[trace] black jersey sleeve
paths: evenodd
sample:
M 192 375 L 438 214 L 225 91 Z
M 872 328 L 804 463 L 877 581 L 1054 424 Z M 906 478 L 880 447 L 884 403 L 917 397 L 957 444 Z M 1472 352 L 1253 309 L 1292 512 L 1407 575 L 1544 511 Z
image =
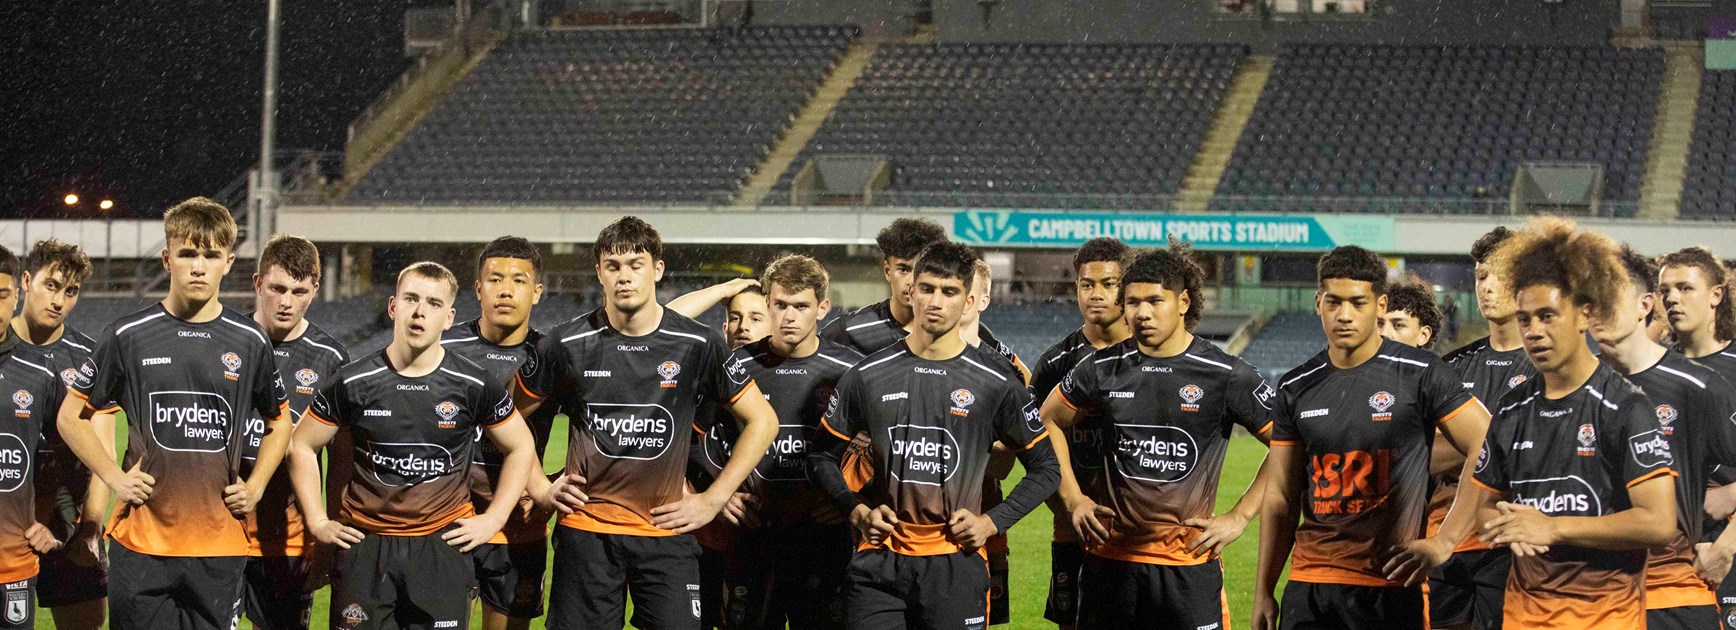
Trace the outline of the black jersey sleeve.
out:
M 1055 389 L 1060 393 L 1064 403 L 1075 410 L 1095 408 L 1101 399 L 1098 385 L 1100 381 L 1097 372 L 1098 364 L 1089 358 L 1079 362 L 1074 368 L 1063 376 Z
M 733 405 L 739 398 L 755 381 L 747 366 L 748 362 L 752 360 L 750 351 L 745 347 L 730 353 L 722 340 L 713 338 L 706 344 L 706 356 L 703 367 L 708 370 L 702 381 L 705 385 L 708 396 L 723 405 Z
M 253 354 L 252 362 L 254 367 L 252 371 L 253 381 L 250 386 L 252 390 L 252 401 L 255 410 L 262 419 L 277 419 L 288 407 L 288 394 L 276 365 L 276 359 L 269 345 L 261 344 Z
M 1620 478 L 1626 487 L 1631 487 L 1653 477 L 1661 475 L 1673 475 L 1674 460 L 1671 441 L 1663 432 L 1653 407 L 1649 404 L 1627 404 L 1620 408 L 1612 431 L 1605 431 L 1603 436 L 1599 436 L 1606 453 L 1621 453 Z
M 1227 410 L 1229 420 L 1256 435 L 1271 430 L 1274 422 L 1273 402 L 1276 392 L 1252 366 L 1238 359 L 1234 363 L 1228 382 Z
M 1475 400 L 1474 396 L 1467 390 L 1450 364 L 1438 360 L 1432 362 L 1421 373 L 1419 387 L 1420 399 L 1426 402 L 1424 407 L 1432 422 L 1441 423 L 1450 421 Z
M 343 406 L 346 386 L 341 379 L 342 371 L 337 378 L 333 378 L 330 383 L 318 390 L 310 403 L 305 415 L 309 418 L 322 423 L 335 426 L 348 426 L 349 421 L 344 412 Z
M 100 413 L 109 413 L 119 409 L 120 397 L 124 388 L 126 372 L 120 346 L 124 343 L 118 336 L 111 336 L 109 341 L 98 346 L 96 352 L 83 363 L 74 376 L 71 389 L 76 395 L 84 399 L 87 406 Z
M 554 334 L 544 335 L 534 352 L 528 356 L 516 375 L 517 386 L 526 393 L 537 399 L 546 399 L 559 392 L 571 391 L 572 375 L 564 343 Z M 555 400 L 557 404 L 570 409 L 569 401 Z
M 1510 481 L 1506 464 L 1509 455 L 1508 450 L 1511 445 L 1510 440 L 1506 440 L 1501 437 L 1504 425 L 1511 420 L 1497 418 L 1491 422 L 1480 452 L 1473 468 L 1473 478 L 1476 483 L 1499 494 L 1506 494 L 1510 488 Z
M 820 420 L 820 430 L 815 432 L 815 443 L 807 458 L 808 474 L 810 479 L 833 503 L 843 514 L 848 514 L 863 501 L 850 487 L 844 477 L 841 462 L 859 428 L 861 376 L 859 371 L 853 369 L 846 372 L 839 380 L 825 413 Z
M 1293 445 L 1297 443 L 1300 437 L 1297 428 L 1297 421 L 1290 398 L 1291 394 L 1280 387 L 1272 398 L 1272 415 L 1273 421 L 1270 439 L 1274 445 Z
M 512 397 L 505 389 L 504 385 L 498 381 L 488 380 L 481 388 L 478 401 L 474 409 L 488 409 L 487 415 L 478 419 L 481 425 L 490 429 L 500 426 L 513 418 L 517 413 Z
M 1706 436 L 1708 459 L 1707 464 L 1714 465 L 1727 474 L 1736 472 L 1736 387 L 1719 374 L 1711 373 L 1701 401 L 1705 416 L 1710 420 L 1704 424 L 1710 434 Z M 1720 481 L 1719 486 L 1727 483 Z
M 1042 422 L 1037 404 L 1025 389 L 1008 386 L 996 411 L 997 432 L 1002 443 L 1020 449 L 1019 458 L 1026 473 L 1004 500 L 986 512 L 1000 532 L 1005 532 L 1054 493 L 1059 484 L 1060 477 L 1058 460 L 1047 438 L 1048 434 Z
M 1061 361 L 1053 361 L 1053 357 L 1046 355 L 1038 359 L 1038 363 L 1033 367 L 1029 388 L 1033 398 L 1041 404 L 1060 383 L 1062 379 L 1067 373 L 1067 366 Z

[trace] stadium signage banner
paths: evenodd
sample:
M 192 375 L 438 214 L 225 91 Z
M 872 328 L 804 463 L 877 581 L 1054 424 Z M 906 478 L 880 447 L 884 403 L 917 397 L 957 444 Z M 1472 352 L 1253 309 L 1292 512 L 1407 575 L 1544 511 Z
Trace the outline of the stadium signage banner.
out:
M 1338 245 L 1355 244 L 1379 251 L 1390 249 L 1393 241 L 1393 219 L 1388 216 L 1233 215 L 1193 214 L 1125 214 L 1109 213 L 976 210 L 954 213 L 953 230 L 956 237 L 969 244 L 1047 247 L 1073 247 L 1095 237 L 1115 237 L 1133 246 L 1163 246 L 1172 236 L 1192 244 L 1198 250 L 1326 251 Z

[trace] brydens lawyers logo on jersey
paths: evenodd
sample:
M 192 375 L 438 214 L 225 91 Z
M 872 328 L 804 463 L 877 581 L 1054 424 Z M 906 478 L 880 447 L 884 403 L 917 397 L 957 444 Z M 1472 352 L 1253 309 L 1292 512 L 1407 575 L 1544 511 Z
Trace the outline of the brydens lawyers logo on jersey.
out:
M 900 482 L 924 485 L 940 486 L 950 479 L 960 466 L 960 447 L 954 436 L 946 429 L 905 424 L 900 424 L 887 428 L 891 451 L 890 473 Z
M 1673 455 L 1669 441 L 1660 429 L 1640 433 L 1629 438 L 1628 447 L 1636 463 L 1643 468 L 1653 468 L 1673 464 Z
M 674 443 L 676 422 L 668 409 L 656 404 L 628 404 L 588 403 L 586 407 L 589 418 L 589 435 L 596 449 L 604 456 L 618 459 L 651 460 L 662 456 Z
M 950 413 L 957 416 L 967 416 L 969 412 L 968 409 L 976 400 L 974 394 L 967 389 L 961 388 L 953 391 L 950 395 L 950 399 L 953 405 L 950 410 Z
M 459 412 L 459 406 L 449 401 L 443 401 L 435 406 L 435 413 L 441 418 L 437 423 L 438 428 L 450 429 L 456 427 L 455 417 Z
M 676 376 L 681 372 L 681 366 L 677 363 L 673 361 L 665 361 L 657 366 L 656 370 L 662 378 L 660 385 L 663 388 L 673 388 L 677 387 Z
M 239 377 L 239 370 L 242 365 L 242 360 L 235 352 L 226 352 L 221 357 L 221 362 L 225 368 L 225 378 L 232 381 L 238 381 Z
M 32 454 L 20 437 L 7 433 L 0 433 L 0 493 L 7 493 L 17 491 L 22 487 L 28 472 L 32 470 Z
M 15 414 L 17 418 L 27 418 L 31 417 L 31 413 L 28 408 L 34 403 L 34 397 L 30 392 L 20 389 L 15 392 L 12 396 L 12 400 L 17 408 Z
M 1189 384 L 1179 389 L 1179 394 L 1183 402 L 1180 408 L 1185 412 L 1198 412 L 1200 407 L 1197 403 L 1202 399 L 1205 394 L 1204 390 L 1195 384 Z
M 317 383 L 320 377 L 314 370 L 304 368 L 297 371 L 293 376 L 299 384 L 296 390 L 299 394 L 306 395 L 312 395 L 313 391 L 312 386 Z
M 1664 435 L 1668 436 L 1673 435 L 1673 424 L 1678 418 L 1679 414 L 1671 405 L 1665 404 L 1657 406 L 1655 410 L 1660 427 L 1660 432 Z
M 1187 478 L 1195 466 L 1198 456 L 1197 442 L 1188 432 L 1176 427 L 1116 423 L 1114 427 L 1118 442 L 1117 447 L 1118 469 L 1128 478 L 1158 483 L 1174 483 Z
M 457 467 L 452 453 L 440 445 L 425 443 L 403 443 L 373 442 L 366 458 L 371 462 L 375 477 L 383 485 L 397 487 L 413 486 L 431 481 L 455 471 Z
M 149 393 L 150 435 L 160 446 L 171 451 L 213 453 L 224 452 L 229 446 L 233 411 L 228 401 L 220 395 L 206 392 L 168 391 Z
M 1387 391 L 1380 391 L 1370 397 L 1368 402 L 1374 411 L 1372 418 L 1373 421 L 1389 421 L 1393 418 L 1390 410 L 1396 403 L 1396 397 Z
M 1577 433 L 1577 440 L 1579 444 L 1576 450 L 1577 454 L 1583 456 L 1596 456 L 1596 431 L 1594 425 L 1587 423 L 1580 426 Z

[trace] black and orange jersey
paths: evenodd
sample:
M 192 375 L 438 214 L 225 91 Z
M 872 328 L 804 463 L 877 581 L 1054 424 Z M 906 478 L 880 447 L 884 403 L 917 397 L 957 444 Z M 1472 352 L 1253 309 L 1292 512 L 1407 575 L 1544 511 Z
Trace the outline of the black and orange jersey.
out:
M 1674 475 L 1671 441 L 1663 432 L 1653 404 L 1639 389 L 1606 366 L 1600 365 L 1583 387 L 1558 401 L 1546 398 L 1542 378 L 1509 392 L 1501 401 L 1475 466 L 1474 482 L 1510 501 L 1531 506 L 1550 516 L 1599 517 L 1630 509 L 1627 488 L 1660 475 Z M 1514 557 L 1507 583 L 1504 610 L 1505 626 L 1513 628 L 1642 628 L 1645 624 L 1643 607 L 1646 550 L 1611 551 L 1556 544 L 1540 557 Z
M 273 354 L 279 374 L 290 379 L 286 383 L 290 417 L 297 422 L 311 404 L 317 392 L 349 359 L 341 344 L 309 321 L 304 333 L 292 340 L 273 344 Z M 277 468 L 255 510 L 245 521 L 250 540 L 249 556 L 300 556 L 306 545 L 303 518 L 295 499 L 286 461 Z M 245 428 L 246 440 L 242 447 L 241 475 L 243 480 L 250 474 L 268 422 L 256 414 L 250 414 Z
M 1690 359 L 1716 372 L 1727 380 L 1736 383 L 1736 344 L 1727 344 L 1723 349 L 1701 357 Z M 1718 466 L 1710 478 L 1711 485 L 1725 485 L 1736 482 L 1736 466 Z M 1705 542 L 1712 542 L 1725 525 L 1725 521 L 1713 521 L 1709 519 L 1705 524 Z M 1682 349 L 1677 347 L 1677 352 Z
M 458 353 L 488 371 L 492 380 L 511 389 L 516 374 L 533 356 L 543 333 L 532 329 L 522 343 L 509 346 L 492 344 L 482 336 L 478 319 L 452 326 L 443 336 L 441 343 L 450 352 Z M 470 471 L 473 504 L 478 512 L 486 511 L 491 502 L 505 455 L 487 438 L 478 434 L 478 452 Z M 524 510 L 515 510 L 504 527 L 489 542 L 495 544 L 535 543 L 547 539 L 547 522 L 532 522 Z M 525 419 L 530 427 L 539 463 L 545 452 L 555 417 L 561 412 L 559 404 L 545 404 Z
M 1057 388 L 1064 402 L 1074 409 L 1095 411 L 1105 422 L 1108 450 L 1101 455 L 1106 488 L 1096 497 L 1115 511 L 1108 543 L 1087 548 L 1091 553 L 1116 560 L 1163 565 L 1195 565 L 1209 561 L 1209 555 L 1188 553 L 1189 542 L 1201 531 L 1184 523 L 1193 518 L 1210 518 L 1215 505 L 1220 474 L 1234 425 L 1259 435 L 1270 430 L 1274 420 L 1270 405 L 1275 392 L 1252 366 L 1223 352 L 1209 341 L 1198 337 L 1185 352 L 1161 359 L 1144 354 L 1133 339 L 1101 349 L 1075 367 Z
M 707 398 L 729 406 L 755 384 L 743 368 L 726 374 L 727 346 L 718 332 L 666 308 L 656 330 L 638 337 L 624 335 L 610 326 L 605 311 L 601 308 L 546 333 L 532 362 L 527 362 L 518 372 L 518 386 L 525 394 L 564 408 L 571 419 L 565 473 L 584 476 L 588 503 L 560 519 L 559 525 L 597 533 L 668 537 L 675 533 L 652 525 L 651 509 L 681 499 L 700 399 Z
M 1430 447 L 1436 428 L 1480 403 L 1464 389 L 1451 368 L 1432 353 L 1384 339 L 1376 355 L 1357 367 L 1342 370 L 1332 365 L 1325 350 L 1283 377 L 1276 398 L 1272 445 L 1294 446 L 1299 457 L 1305 457 L 1308 479 L 1301 502 L 1303 519 L 1295 535 L 1291 579 L 1296 581 L 1382 587 L 1399 585 L 1387 581 L 1382 568 L 1391 548 L 1415 540 L 1425 534 L 1429 488 Z
M 1677 535 L 1667 546 L 1650 550 L 1645 579 L 1647 609 L 1717 604 L 1714 592 L 1700 579 L 1694 565 L 1694 543 L 1701 541 L 1706 481 L 1712 469 L 1719 465 L 1736 465 L 1736 387 L 1715 372 L 1670 349 L 1656 365 L 1627 376 L 1653 405 L 1659 431 L 1670 441 L 1674 458 L 1673 469 L 1678 475 L 1677 496 L 1679 526 Z
M 62 492 L 81 508 L 87 495 L 92 473 L 72 452 L 59 434 L 57 424 L 51 417 L 43 425 L 43 439 L 38 447 L 40 488 Z M 31 362 L 46 367 L 60 378 L 64 386 L 71 387 L 78 370 L 92 355 L 97 344 L 88 336 L 66 324 L 62 329 L 60 338 L 51 343 L 40 345 L 31 344 L 9 333 L 8 338 L 17 340 L 11 351 Z M 77 527 L 76 512 L 57 509 L 46 524 L 62 541 L 72 535 Z
M 359 529 L 379 535 L 412 536 L 428 535 L 457 520 L 475 515 L 470 496 L 469 471 L 477 452 L 476 434 L 487 428 L 497 427 L 519 417 L 505 388 L 483 368 L 453 352 L 445 352 L 439 367 L 425 375 L 411 377 L 397 372 L 383 350 L 344 366 L 317 395 L 307 415 L 310 419 L 351 430 L 354 452 L 354 472 L 341 500 L 338 519 Z
M 981 514 L 983 478 L 994 441 L 1025 452 L 1027 474 L 1005 501 L 986 512 L 1004 532 L 1053 492 L 1059 473 L 1038 411 L 1024 384 L 1000 363 L 999 355 L 990 349 L 967 346 L 958 356 L 940 361 L 918 358 L 903 341 L 867 357 L 843 375 L 821 425 L 826 432 L 819 449 L 836 454 L 859 433 L 868 434 L 874 475 L 858 494 L 827 487 L 828 494 L 846 514 L 856 501 L 892 507 L 898 515 L 897 530 L 883 545 L 895 553 L 920 556 L 953 553 L 961 549 L 946 530 L 952 512 L 962 509 Z
M 1074 367 L 1097 351 L 1080 328 L 1074 331 L 1050 347 L 1042 354 L 1033 368 L 1030 389 L 1034 400 L 1040 407 Z M 1104 434 L 1100 415 L 1093 409 L 1082 409 L 1071 427 L 1066 430 L 1071 466 L 1078 484 L 1083 488 L 1089 489 L 1098 483 L 1102 471 Z M 1057 510 L 1053 514 L 1054 526 L 1053 541 L 1075 543 L 1076 537 L 1065 511 Z
M 109 536 L 135 553 L 182 557 L 246 556 L 249 545 L 243 521 L 234 517 L 223 503 L 223 488 L 238 481 L 245 438 L 244 423 L 253 413 L 268 419 L 286 412 L 288 401 L 268 339 L 254 320 L 225 307 L 214 320 L 196 323 L 178 319 L 158 304 L 111 323 L 106 341 L 79 370 L 70 389 L 92 411 L 102 413 L 126 412 L 128 441 L 122 469 L 138 468 L 158 481 L 151 497 L 143 506 L 119 505 L 111 518 Z
M 1488 403 L 1496 402 L 1509 391 L 1539 376 L 1522 347 L 1504 351 L 1494 350 L 1487 336 L 1445 355 L 1443 359 L 1452 365 L 1465 389 L 1481 401 Z M 1457 493 L 1460 472 L 1456 470 L 1435 476 L 1435 488 L 1430 501 L 1428 535 L 1433 535 L 1444 521 Z M 1469 536 L 1457 547 L 1456 551 L 1469 551 L 1489 549 L 1490 545 L 1477 536 Z
M 765 339 L 740 347 L 730 358 L 729 373 L 744 372 L 755 381 L 777 415 L 780 427 L 775 441 L 740 490 L 757 496 L 762 522 L 768 525 L 802 523 L 828 499 L 808 480 L 806 458 L 820 429 L 820 421 L 842 374 L 862 359 L 861 354 L 824 339 L 814 353 L 802 358 L 782 358 L 773 352 Z M 701 441 L 702 467 L 714 478 L 728 462 L 741 428 L 733 416 L 725 410 L 706 426 Z
M 823 327 L 819 333 L 822 338 L 843 346 L 865 356 L 890 346 L 904 339 L 908 333 L 892 314 L 889 299 L 865 306 L 836 318 Z
M 26 542 L 25 532 L 48 511 L 37 502 L 36 487 L 40 471 L 39 448 L 45 438 L 44 427 L 56 421 L 58 409 L 68 390 L 59 376 L 44 365 L 33 362 L 38 356 L 27 357 L 15 352 L 0 358 L 0 394 L 7 394 L 10 402 L 0 403 L 0 583 L 11 583 L 29 579 L 38 573 L 38 557 Z

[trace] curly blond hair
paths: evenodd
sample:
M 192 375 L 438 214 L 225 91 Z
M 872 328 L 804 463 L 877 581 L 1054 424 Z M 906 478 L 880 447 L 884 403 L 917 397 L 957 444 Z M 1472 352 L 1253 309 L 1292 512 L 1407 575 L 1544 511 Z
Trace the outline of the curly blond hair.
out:
M 1579 230 L 1573 221 L 1555 217 L 1535 218 L 1503 242 L 1489 260 L 1499 276 L 1508 280 L 1509 288 L 1514 294 L 1532 286 L 1550 286 L 1558 288 L 1579 307 L 1589 307 L 1592 319 L 1606 319 L 1613 316 L 1615 307 L 1627 289 L 1630 279 L 1619 257 L 1620 245 L 1607 237 L 1592 232 Z

